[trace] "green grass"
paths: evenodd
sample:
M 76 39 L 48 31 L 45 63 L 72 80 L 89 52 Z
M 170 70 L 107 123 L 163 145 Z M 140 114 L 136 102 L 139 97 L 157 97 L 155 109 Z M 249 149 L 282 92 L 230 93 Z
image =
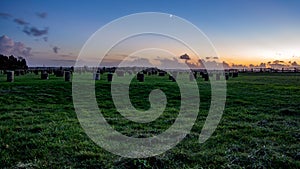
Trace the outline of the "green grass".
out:
M 227 97 L 225 110 L 221 121 L 213 135 L 203 144 L 198 144 L 198 138 L 208 112 L 210 101 L 210 83 L 198 79 L 201 103 L 197 120 L 192 130 L 181 143 L 163 154 L 154 157 L 141 159 L 133 159 L 123 158 L 106 151 L 98 146 L 85 134 L 78 121 L 73 107 L 72 98 L 71 82 L 64 82 L 63 78 L 58 78 L 50 74 L 50 80 L 40 80 L 40 76 L 30 74 L 15 77 L 15 82 L 11 83 L 5 82 L 6 77 L 0 74 L 0 168 L 7 168 L 300 168 L 300 74 L 288 73 L 281 74 L 257 73 L 245 73 L 236 78 L 230 79 L 227 83 Z M 96 93 L 98 104 L 107 120 L 114 128 L 123 134 L 133 137 L 148 137 L 161 133 L 172 125 L 178 114 L 180 103 L 180 94 L 176 83 L 169 81 L 167 77 L 147 76 L 144 83 L 133 81 L 130 86 L 130 97 L 133 104 L 138 110 L 146 110 L 150 107 L 148 96 L 152 89 L 161 89 L 166 95 L 168 99 L 167 107 L 162 116 L 153 122 L 146 124 L 141 124 L 130 121 L 121 116 L 115 109 L 110 94 L 110 84 L 103 75 L 100 81 L 96 81 Z

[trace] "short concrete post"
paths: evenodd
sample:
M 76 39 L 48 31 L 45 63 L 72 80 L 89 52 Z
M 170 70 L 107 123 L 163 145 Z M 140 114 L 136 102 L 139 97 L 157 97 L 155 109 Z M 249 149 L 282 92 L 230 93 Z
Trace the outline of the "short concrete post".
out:
M 14 80 L 14 71 L 8 71 L 7 74 L 7 82 L 13 82 Z

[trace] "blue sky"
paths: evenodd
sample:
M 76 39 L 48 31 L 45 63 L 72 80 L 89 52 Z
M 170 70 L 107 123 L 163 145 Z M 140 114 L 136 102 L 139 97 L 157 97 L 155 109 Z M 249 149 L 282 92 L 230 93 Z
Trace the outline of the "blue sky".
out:
M 30 47 L 31 56 L 28 56 L 29 65 L 66 65 L 71 64 L 78 54 L 85 41 L 96 31 L 104 25 L 120 17 L 131 14 L 141 12 L 158 12 L 169 13 L 183 18 L 189 21 L 201 29 L 213 43 L 222 59 L 228 63 L 257 64 L 264 62 L 276 60 L 293 61 L 300 61 L 300 9 L 300 1 L 294 0 L 226 0 L 222 1 L 214 0 L 201 1 L 197 0 L 186 1 L 169 0 L 163 1 L 155 0 L 151 1 L 141 0 L 131 0 L 125 1 L 119 0 L 87 1 L 75 0 L 77 1 L 67 0 L 62 1 L 56 0 L 47 1 L 29 0 L 2 0 L 0 3 L 0 25 L 1 29 L 0 36 L 5 35 L 15 42 L 22 42 L 26 47 Z M 41 36 L 27 35 L 23 30 L 26 25 L 29 31 L 32 26 L 40 30 L 48 30 L 48 32 Z M 29 23 L 24 26 L 16 23 L 15 18 Z M 36 13 L 46 13 L 45 18 L 38 17 Z M 52 49 L 57 46 L 57 53 Z M 47 42 L 42 39 L 47 36 Z M 10 14 L 4 18 L 4 14 Z

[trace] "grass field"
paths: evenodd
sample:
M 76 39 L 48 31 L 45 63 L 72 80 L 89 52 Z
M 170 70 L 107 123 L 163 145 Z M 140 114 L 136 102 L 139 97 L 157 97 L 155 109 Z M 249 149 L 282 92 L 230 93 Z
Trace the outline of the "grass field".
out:
M 15 82 L 11 83 L 6 82 L 6 76 L 0 74 L 0 168 L 7 168 L 300 168 L 300 74 L 290 73 L 242 73 L 239 77 L 230 79 L 227 83 L 227 97 L 225 110 L 221 121 L 213 135 L 203 144 L 198 144 L 198 138 L 208 112 L 210 101 L 210 83 L 198 79 L 201 103 L 197 120 L 191 131 L 184 140 L 175 147 L 164 153 L 154 157 L 142 159 L 132 159 L 119 157 L 99 147 L 85 134 L 78 121 L 72 102 L 72 84 L 50 74 L 50 80 L 40 80 L 40 75 L 29 74 L 15 77 Z M 146 137 L 158 134 L 167 129 L 175 121 L 180 105 L 180 94 L 176 83 L 169 81 L 167 77 L 147 76 L 144 83 L 133 81 L 130 87 L 130 97 L 133 104 L 137 109 L 146 110 L 150 107 L 148 99 L 149 91 L 158 88 L 166 93 L 168 100 L 167 107 L 162 116 L 155 121 L 148 124 L 135 123 L 125 119 L 116 111 L 110 96 L 110 84 L 103 75 L 100 81 L 96 81 L 96 93 L 98 104 L 107 120 L 115 129 L 126 135 L 133 137 Z

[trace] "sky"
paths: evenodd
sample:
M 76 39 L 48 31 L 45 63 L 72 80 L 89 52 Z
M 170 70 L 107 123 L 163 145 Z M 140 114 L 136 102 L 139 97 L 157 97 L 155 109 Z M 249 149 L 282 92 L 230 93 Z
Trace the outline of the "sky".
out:
M 232 65 L 251 65 L 249 64 L 258 65 L 262 63 L 290 65 L 296 61 L 296 65 L 300 64 L 300 1 L 296 0 L 208 0 L 204 1 L 194 0 L 178 1 L 180 0 L 153 0 L 149 1 L 143 0 L 103 0 L 99 1 L 67 0 L 62 1 L 60 0 L 43 1 L 37 0 L 0 0 L 0 53 L 7 55 L 11 54 L 25 57 L 29 66 L 72 66 L 85 42 L 100 28 L 118 18 L 135 13 L 146 12 L 157 12 L 166 13 L 183 18 L 196 26 L 207 36 L 214 46 L 218 54 L 220 60 Z M 181 51 L 183 53 L 175 53 L 177 57 L 185 53 Z

